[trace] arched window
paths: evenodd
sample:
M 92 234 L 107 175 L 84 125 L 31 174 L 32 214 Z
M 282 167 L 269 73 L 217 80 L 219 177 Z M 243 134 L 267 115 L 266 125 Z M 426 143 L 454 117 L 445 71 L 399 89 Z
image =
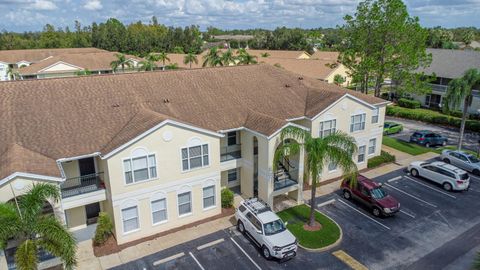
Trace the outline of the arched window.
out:
M 123 159 L 123 167 L 124 171 L 125 183 L 128 184 L 157 178 L 157 172 L 156 157 L 154 153 L 148 153 L 146 149 L 142 148 L 137 148 L 131 152 L 131 157 Z

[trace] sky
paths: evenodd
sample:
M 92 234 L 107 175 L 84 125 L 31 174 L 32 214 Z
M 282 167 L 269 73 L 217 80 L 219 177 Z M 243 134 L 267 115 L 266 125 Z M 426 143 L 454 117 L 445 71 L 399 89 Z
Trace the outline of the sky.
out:
M 358 0 L 0 0 L 0 10 L 2 14 L 0 21 L 0 30 L 23 32 L 24 31 L 40 31 L 45 24 L 49 23 L 60 27 L 73 26 L 76 19 L 84 25 L 88 25 L 94 22 L 102 22 L 111 17 L 115 17 L 124 23 L 129 23 L 138 21 L 149 22 L 152 16 L 156 16 L 159 22 L 169 26 L 199 25 L 203 29 L 209 26 L 225 29 L 237 29 L 258 28 L 273 29 L 280 26 L 308 28 L 331 27 L 342 24 L 344 15 L 354 13 Z M 440 26 L 448 28 L 466 26 L 480 27 L 480 0 L 404 0 L 411 15 L 419 17 L 422 25 L 427 27 Z

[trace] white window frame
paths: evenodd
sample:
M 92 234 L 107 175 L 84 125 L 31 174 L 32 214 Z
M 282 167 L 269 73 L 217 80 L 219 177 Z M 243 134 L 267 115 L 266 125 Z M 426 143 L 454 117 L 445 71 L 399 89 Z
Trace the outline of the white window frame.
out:
M 210 185 L 202 187 L 202 202 L 203 210 L 209 210 L 215 208 L 217 203 L 216 189 L 216 185 Z M 211 197 L 205 197 L 205 191 L 204 189 L 208 188 L 212 188 L 213 186 L 213 198 L 214 202 L 213 205 L 205 207 L 205 199 Z
M 164 197 L 152 198 L 150 202 L 151 213 L 152 223 L 153 226 L 166 223 L 167 221 L 168 223 L 168 203 L 167 198 L 165 195 Z M 165 200 L 165 209 L 156 211 L 153 210 L 153 203 L 161 200 Z M 154 222 L 154 213 L 159 212 L 161 211 L 165 211 L 165 220 L 160 221 L 158 222 Z
M 189 216 L 193 214 L 193 202 L 192 204 L 193 198 L 193 193 L 191 189 L 187 189 L 189 190 L 181 190 L 177 192 L 177 213 L 179 218 L 185 217 Z M 180 212 L 179 196 L 186 193 L 189 193 L 190 195 L 190 202 L 189 200 L 190 208 L 190 212 L 182 214 Z
M 123 235 L 125 235 L 130 234 L 135 232 L 140 231 L 140 212 L 138 208 L 138 204 L 134 204 L 136 205 L 131 205 L 125 206 L 122 208 L 120 210 L 122 222 L 122 229 Z M 137 228 L 129 231 L 125 231 L 125 222 L 123 210 L 129 209 L 130 208 L 136 208 L 137 214 L 136 218 L 137 220 Z M 130 218 L 129 220 L 131 220 Z
M 158 165 L 157 161 L 156 154 L 155 152 L 151 153 L 146 152 L 148 154 L 144 155 L 133 156 L 122 159 L 122 164 L 124 183 L 126 185 L 131 185 L 135 184 L 149 181 L 153 180 L 158 179 Z M 145 156 L 147 159 L 147 168 L 148 178 L 144 180 L 140 180 L 136 181 L 135 180 L 133 165 L 133 160 L 136 159 L 140 158 L 144 158 Z M 127 160 L 130 164 L 130 171 L 132 179 L 132 183 L 127 183 L 126 170 L 125 163 Z M 150 163 L 150 158 L 152 155 L 155 160 L 155 163 L 153 167 Z M 156 176 L 154 177 L 151 176 L 151 169 L 155 167 L 155 172 Z
M 372 110 L 372 119 L 371 123 L 374 124 L 378 123 L 379 121 L 379 108 L 376 108 Z
M 376 147 L 377 141 L 376 143 L 377 139 L 375 138 L 373 138 L 369 140 L 367 152 L 368 154 L 368 156 L 374 155 L 376 151 Z M 370 151 L 373 146 L 373 151 L 371 154 Z M 372 146 L 371 144 L 372 140 L 374 142 Z
M 194 170 L 196 170 L 209 167 L 211 163 L 211 151 L 210 144 L 208 143 L 204 143 L 200 144 L 194 145 L 189 146 L 181 147 L 180 152 L 181 164 L 180 164 L 182 173 L 183 172 L 188 172 Z M 194 147 L 198 147 L 199 145 L 201 149 L 201 155 L 200 155 L 202 163 L 202 166 L 191 169 L 190 160 L 190 153 L 189 149 Z M 204 146 L 208 146 L 207 147 L 208 154 L 207 152 L 208 159 L 208 163 L 209 164 L 205 165 L 204 160 L 204 155 L 205 157 L 204 150 Z M 183 164 L 184 159 L 188 161 L 188 169 L 184 169 Z M 187 159 L 183 158 L 183 153 L 182 153 L 185 148 L 187 151 Z
M 351 115 L 350 124 L 350 132 L 352 133 L 365 130 L 366 122 L 366 113 L 362 112 L 362 113 Z M 360 121 L 359 123 L 354 122 L 355 117 L 358 117 L 356 116 L 361 116 Z M 357 125 L 361 125 L 359 129 L 355 129 L 356 124 Z
M 238 169 L 236 168 L 228 170 L 227 171 L 227 183 L 231 183 L 236 182 L 239 180 L 238 177 Z M 230 182 L 229 178 L 230 172 L 233 172 L 231 171 L 235 171 L 235 180 L 231 180 Z
M 357 159 L 357 163 L 360 164 L 364 163 L 366 159 L 366 145 L 362 145 L 362 146 L 359 146 L 358 149 Z M 359 160 L 360 155 L 362 155 L 361 151 L 359 150 L 363 147 L 363 159 L 364 160 L 360 161 Z
M 325 131 L 330 131 L 330 135 L 331 134 L 335 133 L 336 129 L 336 119 L 329 119 L 331 120 L 326 120 L 319 123 L 319 137 L 321 138 L 325 137 L 324 136 Z M 331 129 L 324 129 L 324 126 L 326 122 L 332 122 L 330 128 Z

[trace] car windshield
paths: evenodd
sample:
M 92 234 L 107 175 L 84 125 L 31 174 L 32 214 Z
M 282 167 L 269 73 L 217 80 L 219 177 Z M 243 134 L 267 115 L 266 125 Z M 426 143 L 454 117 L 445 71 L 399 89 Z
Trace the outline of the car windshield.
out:
M 386 192 L 382 189 L 382 188 L 379 187 L 375 188 L 371 190 L 371 194 L 374 199 L 381 199 L 387 196 Z
M 479 163 L 480 161 L 480 159 L 479 159 L 476 157 L 472 155 L 469 155 L 468 158 L 469 159 L 471 163 Z
M 265 224 L 264 223 L 264 227 L 265 235 L 273 235 L 282 232 L 286 230 L 284 223 L 279 218 L 278 220 Z

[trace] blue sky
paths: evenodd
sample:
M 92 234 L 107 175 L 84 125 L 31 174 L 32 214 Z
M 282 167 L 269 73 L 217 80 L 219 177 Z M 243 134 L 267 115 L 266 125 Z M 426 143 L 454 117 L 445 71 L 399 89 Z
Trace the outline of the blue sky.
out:
M 194 24 L 200 25 L 203 30 L 208 26 L 213 26 L 225 29 L 265 28 L 272 29 L 279 26 L 311 28 L 322 27 L 333 27 L 342 23 L 342 17 L 347 13 L 352 14 L 359 0 L 0 0 L 0 8 L 2 15 L 0 22 L 0 30 L 17 31 L 41 30 L 47 22 L 61 27 L 72 26 L 75 19 L 84 24 L 104 21 L 110 17 L 114 17 L 125 23 L 140 21 L 148 22 L 153 15 L 157 16 L 159 22 L 167 25 L 182 26 Z M 422 26 L 442 26 L 447 27 L 470 26 L 480 27 L 480 0 L 405 0 L 411 15 L 419 16 Z

